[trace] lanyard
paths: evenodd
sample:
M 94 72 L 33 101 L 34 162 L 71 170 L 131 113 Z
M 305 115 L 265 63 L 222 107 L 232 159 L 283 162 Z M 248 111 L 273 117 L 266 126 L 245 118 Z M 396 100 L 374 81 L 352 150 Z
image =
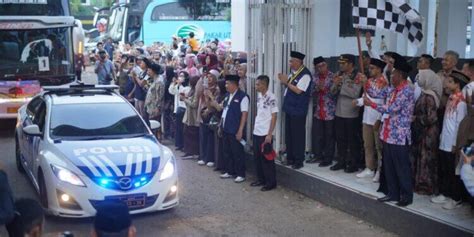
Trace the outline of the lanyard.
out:
M 302 71 L 304 68 L 304 66 L 301 66 L 290 79 L 288 83 L 291 84 Z

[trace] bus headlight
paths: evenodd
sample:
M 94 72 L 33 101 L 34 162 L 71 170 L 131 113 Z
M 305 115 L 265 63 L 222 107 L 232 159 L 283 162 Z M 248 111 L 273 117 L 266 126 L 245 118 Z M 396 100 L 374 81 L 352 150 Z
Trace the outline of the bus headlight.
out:
M 86 186 L 82 180 L 75 174 L 72 172 L 66 169 L 55 165 L 51 165 L 53 172 L 59 180 L 78 186 L 84 187 Z
M 175 164 L 174 157 L 173 157 L 167 161 L 166 165 L 165 165 L 160 177 L 160 181 L 162 181 L 170 177 L 174 174 L 175 170 Z

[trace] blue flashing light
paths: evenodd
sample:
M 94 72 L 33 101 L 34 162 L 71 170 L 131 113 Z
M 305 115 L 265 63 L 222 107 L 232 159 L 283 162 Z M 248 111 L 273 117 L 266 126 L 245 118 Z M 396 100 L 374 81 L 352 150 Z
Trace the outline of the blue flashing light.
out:
M 102 179 L 101 178 L 100 183 L 102 186 L 105 186 L 110 182 L 106 179 Z
M 146 181 L 146 177 L 143 177 L 139 180 L 143 181 Z
M 137 182 L 133 185 L 136 187 L 140 187 L 141 183 L 140 185 L 140 182 Z

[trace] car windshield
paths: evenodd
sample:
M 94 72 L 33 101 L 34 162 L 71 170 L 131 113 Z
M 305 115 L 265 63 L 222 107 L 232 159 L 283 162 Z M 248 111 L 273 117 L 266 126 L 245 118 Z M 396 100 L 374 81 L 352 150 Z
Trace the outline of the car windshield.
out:
M 132 108 L 128 103 L 95 103 L 93 104 L 72 104 L 56 105 L 52 107 L 50 125 L 50 135 L 52 139 L 71 140 L 117 139 L 133 137 L 148 134 L 147 127 L 136 112 Z
M 48 29 L 20 30 L 0 30 L 0 79 L 14 76 L 18 77 L 25 76 L 55 76 L 73 74 L 73 65 L 71 35 L 70 28 L 52 28 Z

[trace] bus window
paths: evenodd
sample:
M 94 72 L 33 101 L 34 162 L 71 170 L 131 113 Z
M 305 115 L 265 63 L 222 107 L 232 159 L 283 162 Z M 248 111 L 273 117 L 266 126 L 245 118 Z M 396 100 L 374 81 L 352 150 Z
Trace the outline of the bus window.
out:
M 14 16 L 12 15 L 31 16 L 37 15 L 46 16 L 70 16 L 69 2 L 66 0 L 47 0 L 27 1 L 13 0 L 11 1 L 6 1 L 9 3 L 2 3 L 5 1 L 0 1 L 0 16 Z
M 171 3 L 160 5 L 154 8 L 153 11 L 151 18 L 152 21 L 167 20 L 167 21 L 174 20 L 193 20 L 193 9 L 194 9 L 193 5 L 193 1 L 187 0 L 189 1 L 183 1 Z
M 196 3 L 195 10 L 196 8 L 195 16 L 195 20 L 199 20 L 222 21 L 226 21 L 224 20 L 230 21 L 230 1 L 227 2 L 229 3 L 222 3 L 226 1 L 224 1 L 218 2 L 220 1 L 212 0 L 205 0 L 201 1 L 196 1 Z

